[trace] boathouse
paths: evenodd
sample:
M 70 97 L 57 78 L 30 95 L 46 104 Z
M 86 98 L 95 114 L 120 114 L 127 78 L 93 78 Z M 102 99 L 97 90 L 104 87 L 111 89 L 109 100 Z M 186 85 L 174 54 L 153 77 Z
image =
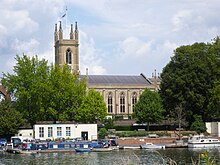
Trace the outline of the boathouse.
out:
M 206 122 L 205 125 L 206 123 L 207 132 L 213 136 L 220 137 L 220 122 Z
M 44 123 L 46 124 L 43 123 L 39 124 L 35 124 L 34 127 L 34 138 L 37 139 L 44 140 L 48 139 L 55 140 L 60 138 L 71 139 L 81 138 L 84 140 L 97 140 L 97 124 L 91 124 L 65 123 L 50 124 Z

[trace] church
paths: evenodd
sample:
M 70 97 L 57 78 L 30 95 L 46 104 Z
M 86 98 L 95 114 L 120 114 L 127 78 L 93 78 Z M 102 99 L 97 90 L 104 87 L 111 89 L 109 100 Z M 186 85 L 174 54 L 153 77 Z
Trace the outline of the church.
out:
M 99 92 L 103 97 L 107 107 L 107 112 L 109 117 L 112 117 L 120 119 L 130 119 L 133 112 L 134 106 L 142 92 L 147 88 L 153 91 L 157 91 L 159 89 L 160 81 L 161 81 L 160 77 L 156 75 L 156 70 L 152 77 L 153 78 L 148 78 L 142 73 L 139 75 L 88 75 L 88 68 L 85 75 L 80 75 L 79 64 L 79 32 L 77 23 L 76 21 L 75 26 L 73 30 L 73 24 L 71 24 L 70 34 L 69 39 L 64 39 L 63 36 L 62 24 L 60 21 L 59 30 L 56 23 L 55 26 L 54 38 L 55 56 L 55 64 L 62 65 L 68 65 L 72 73 L 79 75 L 79 78 L 86 77 L 87 81 L 87 89 L 93 89 Z

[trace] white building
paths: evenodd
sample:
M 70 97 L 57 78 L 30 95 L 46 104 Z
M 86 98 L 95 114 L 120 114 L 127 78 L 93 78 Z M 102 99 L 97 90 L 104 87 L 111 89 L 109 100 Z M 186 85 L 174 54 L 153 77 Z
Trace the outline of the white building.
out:
M 54 140 L 61 137 L 66 139 L 68 138 L 73 139 L 78 137 L 82 137 L 85 140 L 97 140 L 97 124 L 35 124 L 34 127 L 34 138 L 37 139 L 44 140 L 49 139 Z
M 25 138 L 28 139 L 33 139 L 33 129 L 21 129 L 17 132 L 19 133 L 15 136 L 23 137 L 25 140 Z
M 220 137 L 220 122 L 206 122 L 205 125 L 206 123 L 207 132 L 213 136 Z

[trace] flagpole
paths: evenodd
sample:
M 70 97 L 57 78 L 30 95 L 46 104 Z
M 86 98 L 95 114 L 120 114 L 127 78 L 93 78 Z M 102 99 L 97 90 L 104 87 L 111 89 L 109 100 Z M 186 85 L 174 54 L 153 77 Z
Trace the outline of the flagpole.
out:
M 67 32 L 67 15 L 68 17 L 67 12 L 67 5 L 66 7 L 66 26 L 65 24 L 66 28 L 66 34 Z M 67 38 L 67 33 L 66 36 Z
M 63 33 L 66 38 L 67 34 L 67 18 L 68 20 L 67 15 L 67 7 L 66 5 L 65 13 L 61 16 L 60 20 L 64 19 L 65 16 L 65 25 L 64 32 Z

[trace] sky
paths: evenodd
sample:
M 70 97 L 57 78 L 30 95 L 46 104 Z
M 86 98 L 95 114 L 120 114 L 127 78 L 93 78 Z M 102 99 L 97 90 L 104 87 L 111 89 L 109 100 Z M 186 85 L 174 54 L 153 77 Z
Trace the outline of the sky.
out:
M 13 68 L 16 64 L 15 56 L 25 54 L 31 57 L 37 55 L 39 59 L 45 58 L 49 64 L 54 63 L 54 24 L 62 21 L 65 39 L 69 37 L 70 25 L 78 21 L 79 36 L 80 70 L 81 74 L 85 74 L 87 67 L 90 74 L 103 75 L 138 75 L 141 73 L 150 78 L 156 68 L 157 74 L 161 73 L 164 67 L 169 63 L 170 59 L 174 54 L 174 50 L 181 45 L 189 45 L 198 42 L 211 42 L 214 38 L 220 34 L 220 9 L 220 0 L 145 0 L 47 0 L 0 0 L 0 77 L 7 72 L 13 74 Z M 65 13 L 65 17 L 61 18 Z

